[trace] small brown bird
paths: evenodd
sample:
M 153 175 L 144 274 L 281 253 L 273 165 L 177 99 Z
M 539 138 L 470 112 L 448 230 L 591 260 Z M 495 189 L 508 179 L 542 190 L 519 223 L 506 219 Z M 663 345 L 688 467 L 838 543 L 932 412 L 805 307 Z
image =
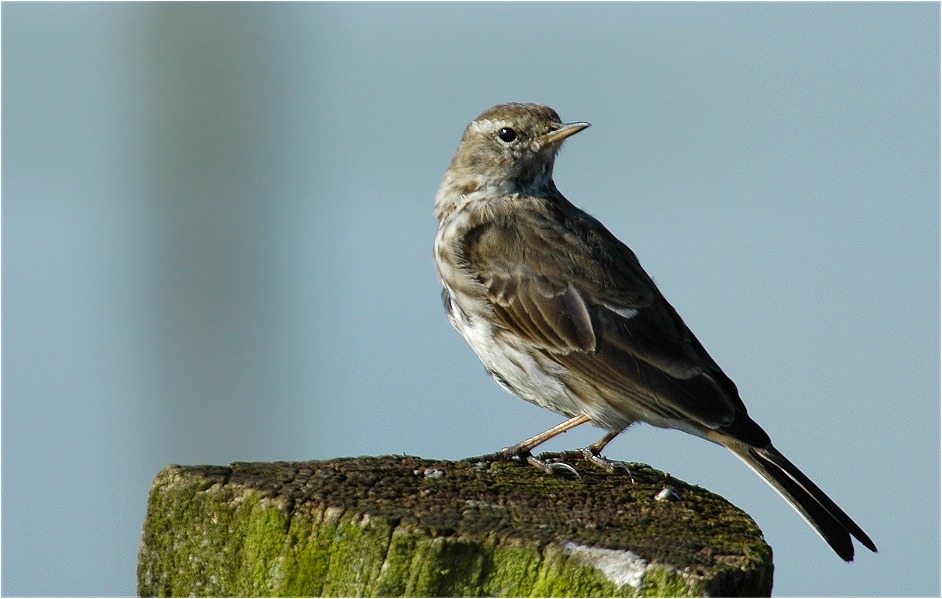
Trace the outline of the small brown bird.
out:
M 873 552 L 877 549 L 865 532 L 814 483 L 772 446 L 769 436 L 749 416 L 733 381 L 723 373 L 644 271 L 634 253 L 595 219 L 572 204 L 558 190 L 552 177 L 555 158 L 563 140 L 588 127 L 589 123 L 563 123 L 552 108 L 536 104 L 506 103 L 489 108 L 468 125 L 435 199 L 435 215 L 439 223 L 433 254 L 443 287 L 442 298 L 452 324 L 466 339 L 498 384 L 517 396 L 570 418 L 566 422 L 494 455 L 522 459 L 548 471 L 560 466 L 531 456 L 531 449 L 556 435 L 586 422 L 610 432 L 582 452 L 587 459 L 612 471 L 612 465 L 600 456 L 605 445 L 635 421 L 680 430 L 726 447 L 775 488 L 845 561 L 854 559 L 852 536 Z

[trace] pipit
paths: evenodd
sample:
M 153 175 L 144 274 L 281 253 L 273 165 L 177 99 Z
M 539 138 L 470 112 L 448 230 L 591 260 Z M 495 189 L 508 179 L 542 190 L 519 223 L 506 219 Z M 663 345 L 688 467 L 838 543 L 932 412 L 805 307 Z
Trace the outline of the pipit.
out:
M 680 430 L 726 447 L 779 492 L 845 561 L 854 557 L 852 536 L 873 552 L 877 549 L 865 532 L 817 486 L 774 447 L 765 431 L 751 419 L 733 381 L 721 370 L 656 287 L 632 251 L 590 215 L 570 203 L 558 190 L 551 175 L 561 142 L 589 126 L 588 122 L 563 123 L 553 109 L 542 105 L 509 103 L 488 108 L 467 126 L 436 197 L 434 213 L 439 222 L 433 254 L 443 287 L 442 298 L 451 323 L 466 339 L 495 380 L 514 395 L 568 417 L 564 423 L 495 454 L 493 458 L 524 459 L 549 472 L 559 466 L 530 454 L 537 445 L 577 425 L 588 423 L 609 431 L 601 440 L 581 451 L 588 460 L 612 470 L 600 453 L 606 444 L 635 421 Z

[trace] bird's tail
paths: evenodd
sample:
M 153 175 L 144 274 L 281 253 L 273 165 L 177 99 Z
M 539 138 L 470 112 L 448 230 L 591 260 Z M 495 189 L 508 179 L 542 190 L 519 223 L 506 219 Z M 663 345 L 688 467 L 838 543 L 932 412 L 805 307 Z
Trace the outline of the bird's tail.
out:
M 749 445 L 725 435 L 717 435 L 713 440 L 726 447 L 771 485 L 777 492 L 787 500 L 833 549 L 844 561 L 852 561 L 855 555 L 851 535 L 870 550 L 876 552 L 876 546 L 864 531 L 813 482 L 771 445 L 761 448 Z

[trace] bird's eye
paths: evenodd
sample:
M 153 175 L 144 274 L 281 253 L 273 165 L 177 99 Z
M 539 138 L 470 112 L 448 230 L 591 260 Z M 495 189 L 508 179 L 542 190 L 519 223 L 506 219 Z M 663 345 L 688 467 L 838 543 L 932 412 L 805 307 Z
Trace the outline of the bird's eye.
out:
M 505 127 L 500 129 L 498 133 L 498 137 L 503 141 L 507 143 L 514 141 L 517 137 L 517 133 L 514 129 Z

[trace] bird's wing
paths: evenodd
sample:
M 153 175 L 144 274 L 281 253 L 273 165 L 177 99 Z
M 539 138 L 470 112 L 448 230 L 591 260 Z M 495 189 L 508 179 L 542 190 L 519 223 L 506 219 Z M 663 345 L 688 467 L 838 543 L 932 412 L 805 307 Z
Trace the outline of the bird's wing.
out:
M 466 256 L 469 268 L 475 272 L 484 286 L 498 324 L 523 339 L 593 387 L 607 391 L 612 397 L 653 398 L 646 408 L 671 418 L 688 419 L 710 429 L 730 426 L 738 412 L 746 413 L 734 384 L 726 377 L 656 288 L 631 251 L 595 221 L 587 221 L 584 216 L 561 226 L 555 218 L 520 225 L 512 218 L 481 225 L 469 241 Z

